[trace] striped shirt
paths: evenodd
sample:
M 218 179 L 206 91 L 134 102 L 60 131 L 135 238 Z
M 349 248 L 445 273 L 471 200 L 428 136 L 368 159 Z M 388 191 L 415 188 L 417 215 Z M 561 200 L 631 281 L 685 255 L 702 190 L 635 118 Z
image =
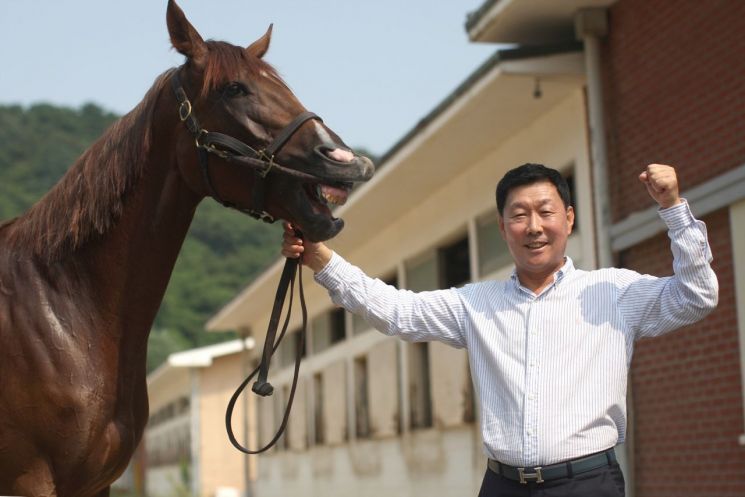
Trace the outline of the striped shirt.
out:
M 486 455 L 507 464 L 526 467 L 551 464 L 601 451 L 624 441 L 626 428 L 626 396 L 628 372 L 636 339 L 660 335 L 701 319 L 717 305 L 718 283 L 710 265 L 712 259 L 704 223 L 694 218 L 686 202 L 658 212 L 667 226 L 673 255 L 673 277 L 653 277 L 625 269 L 609 268 L 586 271 L 575 268 L 570 257 L 554 276 L 554 282 L 537 294 L 521 286 L 515 272 L 509 280 L 476 282 L 463 287 L 417 293 L 398 289 L 370 277 L 335 253 L 315 280 L 329 290 L 333 302 L 361 316 L 381 332 L 411 341 L 437 340 L 467 350 L 475 388 L 481 407 L 481 429 Z

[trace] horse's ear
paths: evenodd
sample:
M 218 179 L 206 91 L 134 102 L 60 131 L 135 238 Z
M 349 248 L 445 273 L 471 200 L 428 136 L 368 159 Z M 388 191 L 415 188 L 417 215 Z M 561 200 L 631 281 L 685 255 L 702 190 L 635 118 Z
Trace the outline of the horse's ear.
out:
M 268 50 L 270 42 L 273 26 L 271 23 L 269 27 L 264 35 L 254 42 L 246 49 L 248 53 L 258 58 L 262 58 Z
M 199 66 L 203 63 L 207 53 L 207 48 L 205 43 L 201 36 L 189 22 L 181 9 L 174 0 L 169 0 L 167 10 L 167 24 L 172 46 L 179 52 L 196 63 Z

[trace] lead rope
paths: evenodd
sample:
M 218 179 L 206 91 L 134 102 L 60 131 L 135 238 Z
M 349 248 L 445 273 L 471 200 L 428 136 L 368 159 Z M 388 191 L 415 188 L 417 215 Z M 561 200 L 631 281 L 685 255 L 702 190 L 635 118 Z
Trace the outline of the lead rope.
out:
M 307 312 L 302 281 L 302 266 L 301 257 L 297 259 L 286 259 L 278 287 L 265 341 L 261 362 L 238 387 L 232 396 L 227 406 L 225 422 L 228 436 L 231 443 L 237 450 L 246 454 L 258 454 L 266 451 L 275 445 L 286 429 L 297 385 L 307 326 Z M 284 415 L 278 430 L 272 439 L 263 447 L 253 450 L 243 446 L 236 438 L 232 428 L 232 417 L 235 404 L 249 382 L 259 373 L 259 377 L 251 389 L 260 396 L 267 396 L 273 394 L 273 387 L 266 381 L 270 361 L 286 333 L 291 315 L 294 291 L 294 283 L 297 275 L 300 302 L 302 315 L 302 327 L 300 331 L 300 338 L 297 349 L 292 383 Z M 290 295 L 287 313 L 280 335 L 275 339 L 277 328 L 287 292 L 288 286 Z

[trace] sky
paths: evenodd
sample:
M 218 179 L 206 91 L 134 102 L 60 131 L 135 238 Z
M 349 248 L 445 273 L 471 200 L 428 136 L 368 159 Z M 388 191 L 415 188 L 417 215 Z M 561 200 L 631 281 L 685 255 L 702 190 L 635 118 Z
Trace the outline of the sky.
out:
M 219 39 L 246 47 L 274 24 L 272 41 L 265 60 L 275 67 L 307 108 L 316 113 L 352 147 L 363 147 L 376 154 L 384 153 L 498 48 L 494 45 L 470 43 L 464 28 L 466 14 L 477 9 L 484 0 L 181 0 L 177 2 L 203 38 Z M 137 105 L 160 72 L 183 63 L 183 57 L 171 48 L 165 21 L 166 0 L 0 0 L 0 105 L 46 102 L 75 107 L 90 101 L 121 115 Z

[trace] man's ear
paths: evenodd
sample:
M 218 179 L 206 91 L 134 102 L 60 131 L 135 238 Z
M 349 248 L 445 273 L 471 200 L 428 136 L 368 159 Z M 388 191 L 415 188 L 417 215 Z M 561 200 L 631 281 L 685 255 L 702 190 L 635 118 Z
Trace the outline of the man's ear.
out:
M 504 224 L 504 220 L 502 216 L 498 214 L 497 217 L 498 225 L 500 234 L 505 241 L 506 237 Z
M 569 230 L 568 229 L 568 234 L 571 234 L 572 232 L 575 219 L 575 214 L 574 210 L 572 206 L 569 206 L 566 211 L 567 215 L 568 226 Z

